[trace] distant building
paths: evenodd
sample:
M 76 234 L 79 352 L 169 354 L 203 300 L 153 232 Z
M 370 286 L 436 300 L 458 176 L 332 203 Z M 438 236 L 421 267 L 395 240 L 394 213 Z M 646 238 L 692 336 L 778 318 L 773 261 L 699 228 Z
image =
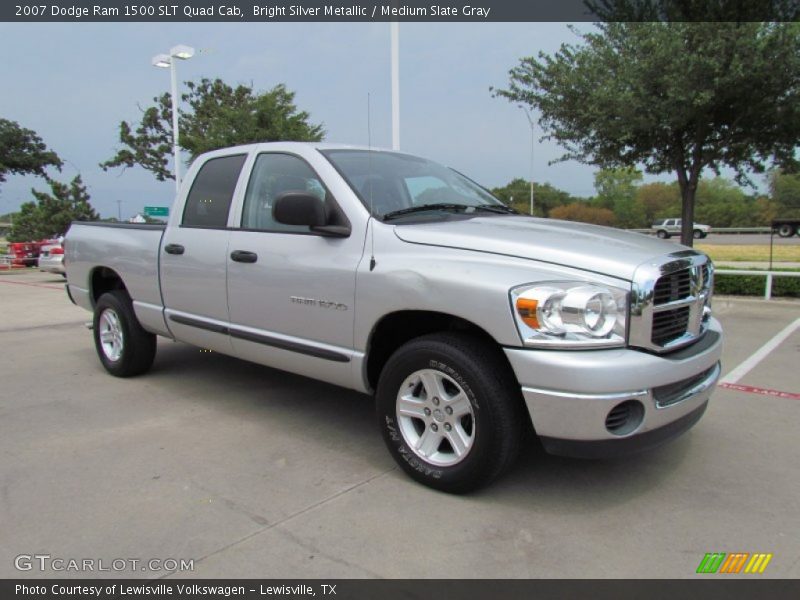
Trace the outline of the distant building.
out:
M 147 220 L 142 214 L 138 213 L 133 217 L 129 219 L 130 224 L 131 223 L 145 223 L 148 221 Z

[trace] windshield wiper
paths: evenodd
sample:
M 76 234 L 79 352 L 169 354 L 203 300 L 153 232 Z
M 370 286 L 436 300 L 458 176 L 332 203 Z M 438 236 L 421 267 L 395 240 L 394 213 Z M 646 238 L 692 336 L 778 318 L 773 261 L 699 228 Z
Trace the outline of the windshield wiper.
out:
M 474 206 L 474 210 L 480 210 L 497 213 L 506 214 L 521 214 L 517 210 L 511 207 L 504 205 L 496 204 L 485 204 L 483 205 Z
M 383 215 L 383 221 L 394 219 L 394 218 L 414 213 L 435 210 L 465 210 L 473 207 L 466 205 L 451 203 L 433 203 L 396 210 L 389 212 Z
M 390 220 L 405 215 L 432 210 L 450 210 L 470 212 L 481 211 L 504 214 L 520 214 L 515 209 L 501 204 L 466 205 L 453 203 L 431 203 L 392 211 L 383 215 L 383 220 Z

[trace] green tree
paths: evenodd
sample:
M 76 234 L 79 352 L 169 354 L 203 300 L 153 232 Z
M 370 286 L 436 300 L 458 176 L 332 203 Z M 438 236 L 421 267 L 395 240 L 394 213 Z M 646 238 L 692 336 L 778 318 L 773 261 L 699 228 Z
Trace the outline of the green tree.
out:
M 55 152 L 49 149 L 41 139 L 34 131 L 20 127 L 19 123 L 0 118 L 0 183 L 5 182 L 8 174 L 29 174 L 47 177 L 45 169 L 50 166 L 60 169 L 62 162 Z
M 582 44 L 563 44 L 555 54 L 524 58 L 511 70 L 508 89 L 495 91 L 496 95 L 537 108 L 544 131 L 567 150 L 561 160 L 574 159 L 605 168 L 640 165 L 649 173 L 675 172 L 682 198 L 683 244 L 691 245 L 696 193 L 703 169 L 717 170 L 724 165 L 736 170 L 738 182 L 747 181 L 747 172 L 762 173 L 770 160 L 789 168 L 798 167 L 793 155 L 800 135 L 800 23 L 712 22 L 610 22 L 599 24 L 594 32 L 579 34 Z M 712 3 L 691 3 L 699 11 Z
M 755 219 L 752 225 L 759 226 L 770 226 L 773 219 L 781 215 L 776 203 L 767 196 L 760 195 L 754 200 Z
M 698 187 L 696 217 L 695 221 L 704 223 L 717 227 L 742 227 L 754 225 L 756 208 L 754 202 L 754 198 L 747 196 L 743 190 L 733 182 L 720 176 L 712 179 L 701 180 Z
M 29 241 L 56 237 L 65 234 L 72 221 L 92 221 L 100 219 L 90 203 L 90 197 L 79 174 L 68 185 L 53 180 L 49 181 L 51 193 L 32 190 L 35 201 L 24 202 L 15 217 L 7 239 L 13 242 Z
M 668 218 L 680 214 L 681 204 L 681 199 L 680 192 L 676 184 L 669 184 L 661 182 L 652 182 L 654 183 L 644 184 L 639 186 L 636 191 L 636 202 L 644 213 L 646 226 L 652 225 L 658 219 Z
M 239 85 L 234 88 L 219 79 L 212 80 L 204 78 L 198 82 L 185 82 L 189 92 L 181 96 L 190 109 L 179 115 L 179 145 L 193 159 L 204 152 L 241 144 L 275 141 L 319 141 L 325 136 L 322 126 L 309 123 L 310 113 L 298 110 L 294 102 L 294 94 L 281 83 L 267 92 L 255 92 L 251 86 Z M 119 139 L 123 147 L 110 159 L 99 165 L 105 170 L 115 167 L 131 167 L 138 165 L 152 172 L 159 181 L 175 178 L 168 165 L 172 155 L 172 112 L 170 94 L 164 94 L 153 99 L 154 105 L 143 109 L 141 122 L 135 126 L 125 121 L 120 124 Z
M 594 186 L 597 193 L 595 201 L 600 207 L 613 209 L 618 200 L 622 198 L 631 199 L 635 197 L 637 187 L 643 179 L 642 173 L 636 169 L 631 167 L 602 169 L 594 174 Z
M 539 184 L 534 182 L 534 216 L 546 217 L 552 208 L 574 202 L 575 198 L 568 193 L 555 187 L 548 183 Z M 530 182 L 522 178 L 515 178 L 505 186 L 491 189 L 494 195 L 523 214 L 530 214 Z
M 563 206 L 556 207 L 550 211 L 549 216 L 554 219 L 583 222 L 607 226 L 613 226 L 615 223 L 615 215 L 610 209 L 588 205 L 584 202 L 579 201 Z
M 530 181 L 520 178 L 515 178 L 503 187 L 496 187 L 491 190 L 492 194 L 505 203 L 525 214 L 530 213 Z
M 771 199 L 774 203 L 777 217 L 788 218 L 800 218 L 800 175 L 782 173 L 779 169 L 771 172 L 768 179 Z
M 795 2 L 783 0 L 715 0 L 711 2 L 704 0 L 695 1 L 679 0 L 588 0 L 583 3 L 602 21 L 619 21 L 623 22 L 644 21 L 678 21 L 682 22 L 703 21 L 709 22 L 716 21 L 736 22 L 761 21 L 794 21 L 800 17 L 800 9 Z
M 597 194 L 592 203 L 595 207 L 610 209 L 614 213 L 616 225 L 622 228 L 638 228 L 644 226 L 646 220 L 644 210 L 636 201 L 637 188 L 643 177 L 641 172 L 631 167 L 603 169 L 595 173 L 594 183 Z

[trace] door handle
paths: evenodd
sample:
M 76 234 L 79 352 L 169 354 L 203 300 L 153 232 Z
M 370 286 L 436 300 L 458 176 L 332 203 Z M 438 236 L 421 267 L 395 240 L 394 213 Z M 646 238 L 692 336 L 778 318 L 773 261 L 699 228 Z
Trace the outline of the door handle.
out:
M 233 261 L 237 262 L 246 263 L 253 263 L 257 262 L 258 257 L 256 253 L 248 251 L 240 250 L 236 250 L 230 253 L 230 257 Z
M 185 249 L 183 245 L 178 244 L 174 244 L 170 243 L 172 244 L 168 244 L 164 247 L 164 251 L 169 254 L 180 255 L 184 254 Z

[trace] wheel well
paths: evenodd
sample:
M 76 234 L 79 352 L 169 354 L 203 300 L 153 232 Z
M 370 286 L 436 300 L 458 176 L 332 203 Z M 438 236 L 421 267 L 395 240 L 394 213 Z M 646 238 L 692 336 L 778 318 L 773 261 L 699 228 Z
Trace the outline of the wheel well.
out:
M 411 310 L 392 313 L 385 316 L 378 322 L 371 333 L 368 348 L 366 371 L 367 380 L 371 389 L 375 390 L 381 372 L 388 359 L 400 346 L 417 337 L 431 333 L 447 331 L 461 331 L 470 333 L 485 340 L 491 344 L 496 345 L 495 341 L 485 330 L 466 320 L 449 314 L 429 311 L 416 311 Z
M 93 304 L 95 304 L 104 293 L 115 290 L 127 290 L 120 276 L 112 269 L 105 267 L 98 267 L 93 270 L 90 280 L 90 290 Z

